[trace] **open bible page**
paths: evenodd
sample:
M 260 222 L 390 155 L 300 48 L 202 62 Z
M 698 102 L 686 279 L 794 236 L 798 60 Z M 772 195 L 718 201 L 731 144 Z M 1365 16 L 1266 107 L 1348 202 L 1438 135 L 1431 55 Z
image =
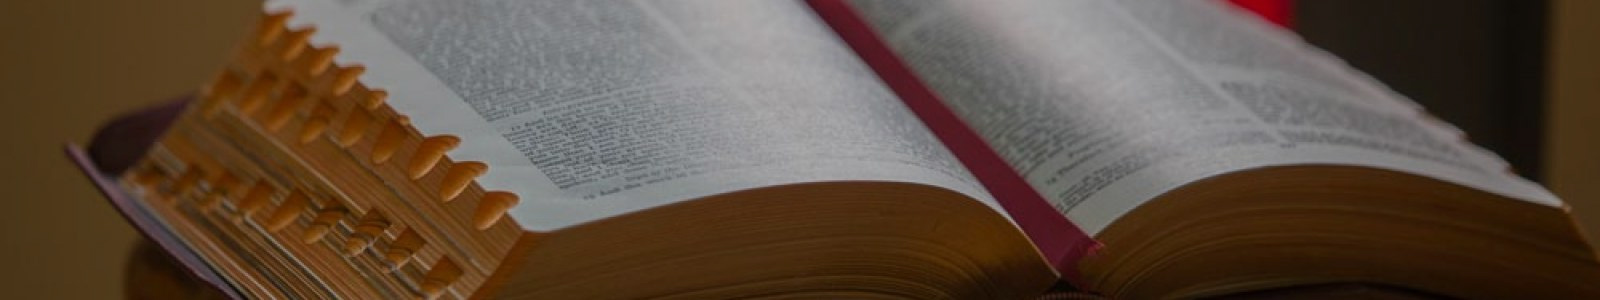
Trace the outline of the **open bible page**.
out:
M 1428 117 L 1419 107 L 1328 55 L 1219 1 L 1101 0 L 912 1 L 857 0 L 850 3 L 931 89 L 1059 210 L 1092 235 L 1143 202 L 1192 181 L 1227 172 L 1278 165 L 1329 164 L 1372 166 L 1434 177 L 1541 204 L 1561 205 L 1548 191 L 1510 174 L 1500 158 L 1465 142 L 1458 130 Z
M 704 196 L 766 186 L 817 181 L 889 181 L 928 184 L 964 193 L 995 208 L 993 200 L 886 87 L 802 3 L 769 1 L 626 1 L 270 0 L 269 9 L 294 9 L 295 23 L 317 26 L 314 43 L 341 46 L 338 62 L 365 64 L 364 84 L 389 91 L 391 105 L 426 135 L 455 134 L 465 142 L 449 154 L 456 160 L 485 161 L 491 168 L 478 181 L 485 189 L 513 191 L 523 200 L 511 213 L 523 227 L 535 230 L 548 230 Z

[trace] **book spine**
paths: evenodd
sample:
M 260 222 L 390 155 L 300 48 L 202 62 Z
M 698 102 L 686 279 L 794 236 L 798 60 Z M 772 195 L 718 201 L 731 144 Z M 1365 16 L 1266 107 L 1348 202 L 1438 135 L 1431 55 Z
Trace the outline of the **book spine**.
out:
M 359 298 L 363 295 L 434 298 L 447 294 L 466 297 L 491 274 L 523 232 L 505 213 L 519 202 L 517 194 L 483 190 L 474 180 L 489 169 L 485 163 L 453 160 L 446 154 L 463 141 L 452 135 L 423 136 L 400 114 L 384 103 L 388 93 L 359 83 L 364 67 L 335 63 L 338 47 L 309 45 L 316 28 L 290 28 L 291 13 L 267 13 L 240 49 L 238 58 L 201 91 L 199 98 L 143 162 L 123 175 L 124 184 L 140 191 L 147 203 L 169 219 L 180 219 L 194 229 L 188 238 L 235 246 L 226 253 L 210 253 L 209 258 L 263 264 L 233 271 L 233 276 L 253 272 L 282 281 L 297 278 L 325 288 L 304 293 Z M 338 262 L 341 255 L 349 274 L 334 274 L 308 261 Z M 375 278 L 362 284 L 342 284 L 344 275 Z M 432 263 L 407 264 L 415 259 Z M 275 257 L 280 263 L 262 262 Z

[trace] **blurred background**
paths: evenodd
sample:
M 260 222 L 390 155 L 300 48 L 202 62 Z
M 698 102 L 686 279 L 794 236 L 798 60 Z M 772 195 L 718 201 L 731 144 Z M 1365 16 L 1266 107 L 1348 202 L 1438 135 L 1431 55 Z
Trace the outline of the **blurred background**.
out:
M 0 275 L 0 286 L 11 298 L 90 299 L 121 298 L 123 265 L 138 236 L 66 160 L 61 147 L 67 142 L 85 143 L 99 124 L 122 112 L 159 102 L 194 89 L 215 73 L 256 16 L 259 0 L 96 0 L 88 1 L 0 1 L 0 133 L 7 142 L 0 149 L 1 189 L 13 192 L 0 205 L 0 264 L 12 270 Z M 1464 0 L 1460 1 L 1398 0 L 1239 0 L 1264 10 L 1303 34 L 1307 40 L 1337 54 L 1429 108 L 1433 113 L 1467 131 L 1473 141 L 1505 156 L 1525 176 L 1540 181 L 1566 199 L 1593 240 L 1600 240 L 1600 0 Z

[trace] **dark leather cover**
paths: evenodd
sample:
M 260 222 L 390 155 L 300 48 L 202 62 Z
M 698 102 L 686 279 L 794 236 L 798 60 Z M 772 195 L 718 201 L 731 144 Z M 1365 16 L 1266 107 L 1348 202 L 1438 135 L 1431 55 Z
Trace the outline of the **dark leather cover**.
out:
M 121 116 L 104 125 L 95 135 L 87 150 L 69 142 L 65 147 L 66 154 L 99 190 L 116 210 L 155 247 L 166 253 L 173 266 L 195 283 L 229 299 L 242 299 L 241 295 L 207 263 L 135 201 L 141 201 L 120 188 L 115 178 L 138 161 L 183 111 L 192 97 L 181 97 L 170 102 Z M 128 278 L 128 291 L 140 289 L 138 278 Z

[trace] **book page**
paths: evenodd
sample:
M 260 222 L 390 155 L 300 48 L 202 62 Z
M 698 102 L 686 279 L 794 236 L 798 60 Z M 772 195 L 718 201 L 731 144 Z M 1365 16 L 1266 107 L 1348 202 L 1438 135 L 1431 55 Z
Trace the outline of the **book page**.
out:
M 1560 201 L 1538 186 L 1510 174 L 1507 164 L 1491 153 L 1466 143 L 1461 131 L 1428 116 L 1421 108 L 1329 55 L 1308 46 L 1293 36 L 1217 1 L 1099 0 L 912 1 L 858 0 L 851 3 L 917 75 L 1059 210 L 1092 235 L 1141 203 L 1187 183 L 1227 172 L 1271 166 L 1329 164 L 1370 166 L 1424 175 L 1546 205 L 1560 205 Z
M 294 23 L 317 26 L 314 43 L 341 46 L 338 62 L 364 64 L 368 70 L 360 79 L 368 86 L 389 90 L 391 104 L 425 134 L 456 134 L 465 142 L 449 154 L 455 160 L 483 161 L 491 167 L 478 181 L 485 189 L 516 192 L 523 200 L 511 213 L 521 225 L 532 230 L 549 230 L 698 197 L 772 185 L 824 181 L 888 181 L 922 183 L 961 192 L 995 207 L 993 200 L 886 87 L 802 3 L 763 1 L 627 1 L 271 0 L 268 9 L 294 9 Z

